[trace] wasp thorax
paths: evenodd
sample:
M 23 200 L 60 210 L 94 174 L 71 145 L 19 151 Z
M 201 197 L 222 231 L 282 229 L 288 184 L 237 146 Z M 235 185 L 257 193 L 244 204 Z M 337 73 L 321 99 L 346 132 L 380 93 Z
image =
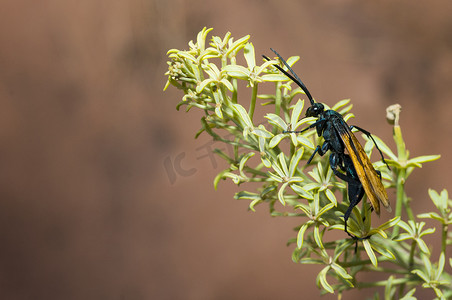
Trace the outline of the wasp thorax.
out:
M 306 117 L 316 117 L 321 113 L 324 111 L 324 105 L 321 103 L 314 103 L 312 106 L 307 109 L 306 113 Z

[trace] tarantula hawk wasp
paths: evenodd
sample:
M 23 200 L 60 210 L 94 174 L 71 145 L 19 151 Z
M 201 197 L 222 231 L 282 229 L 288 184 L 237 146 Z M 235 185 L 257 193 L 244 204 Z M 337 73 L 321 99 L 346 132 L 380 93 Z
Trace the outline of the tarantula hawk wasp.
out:
M 344 215 L 344 231 L 351 237 L 356 240 L 368 239 L 370 236 L 362 237 L 357 237 L 348 232 L 347 227 L 347 222 L 353 209 L 362 199 L 365 193 L 367 195 L 372 207 L 379 216 L 380 212 L 380 201 L 388 211 L 391 211 L 387 193 L 381 181 L 381 173 L 374 168 L 360 143 L 351 130 L 355 128 L 363 133 L 373 141 L 381 156 L 382 160 L 386 165 L 390 169 L 371 133 L 357 126 L 350 126 L 346 123 L 341 114 L 333 110 L 326 110 L 322 103 L 315 102 L 306 86 L 282 57 L 275 50 L 271 49 L 278 57 L 282 63 L 286 66 L 289 71 L 284 70 L 280 65 L 274 65 L 278 70 L 289 78 L 299 86 L 304 92 L 310 101 L 311 105 L 306 112 L 306 117 L 316 117 L 317 121 L 303 130 L 295 131 L 284 131 L 288 133 L 301 133 L 313 128 L 315 128 L 319 137 L 323 136 L 324 140 L 323 146 L 318 145 L 307 162 L 309 164 L 317 152 L 321 157 L 329 151 L 331 153 L 329 158 L 330 166 L 336 176 L 348 183 L 349 206 Z M 263 56 L 266 60 L 270 60 L 267 56 Z

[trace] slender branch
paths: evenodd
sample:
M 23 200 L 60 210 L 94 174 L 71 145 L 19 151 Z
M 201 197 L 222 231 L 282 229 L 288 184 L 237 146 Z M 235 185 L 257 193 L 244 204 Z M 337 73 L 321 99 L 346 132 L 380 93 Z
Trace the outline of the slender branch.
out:
M 447 239 L 448 229 L 448 225 L 446 224 L 442 224 L 442 237 L 441 252 L 445 254 L 446 253 Z
M 251 98 L 249 110 L 248 114 L 249 114 L 251 120 L 253 120 L 253 118 L 256 102 L 257 98 L 258 84 L 256 81 L 253 86 L 252 92 L 252 96 Z

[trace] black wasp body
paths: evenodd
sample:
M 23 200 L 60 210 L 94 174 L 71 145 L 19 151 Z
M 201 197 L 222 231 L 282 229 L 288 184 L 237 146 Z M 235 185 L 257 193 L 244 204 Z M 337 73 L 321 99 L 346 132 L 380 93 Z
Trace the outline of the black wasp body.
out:
M 318 136 L 324 138 L 324 144 L 317 146 L 309 159 L 307 163 L 309 164 L 317 153 L 322 156 L 329 151 L 331 153 L 329 158 L 330 166 L 335 175 L 348 183 L 349 206 L 344 215 L 344 229 L 346 233 L 355 239 L 361 239 L 350 234 L 347 230 L 347 221 L 352 211 L 353 207 L 359 203 L 366 193 L 372 206 L 376 213 L 380 214 L 380 201 L 384 207 L 390 210 L 388 198 L 386 191 L 382 184 L 380 172 L 375 170 L 363 148 L 351 130 L 355 128 L 362 132 L 372 140 L 380 154 L 383 161 L 389 168 L 384 159 L 381 151 L 370 133 L 362 128 L 355 126 L 350 126 L 346 123 L 341 114 L 333 110 L 325 110 L 324 105 L 314 101 L 310 93 L 304 84 L 287 63 L 275 50 L 271 49 L 283 63 L 291 73 L 286 72 L 281 66 L 275 64 L 275 67 L 297 84 L 303 90 L 310 101 L 311 105 L 306 112 L 306 117 L 313 117 L 317 118 L 316 122 L 301 131 L 285 131 L 292 133 L 301 133 L 310 129 L 315 128 Z M 270 60 L 265 55 L 265 59 Z

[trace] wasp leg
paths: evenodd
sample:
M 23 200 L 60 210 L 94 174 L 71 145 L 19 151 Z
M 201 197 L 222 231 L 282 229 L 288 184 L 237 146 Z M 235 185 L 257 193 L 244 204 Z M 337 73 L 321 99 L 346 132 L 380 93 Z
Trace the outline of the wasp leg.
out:
M 391 170 L 389 166 L 385 160 L 383 156 L 382 152 L 378 146 L 375 140 L 371 134 L 371 133 L 366 130 L 354 125 L 352 125 L 349 127 L 351 131 L 354 128 L 358 129 L 360 131 L 366 135 L 367 137 L 371 139 L 379 152 L 383 162 L 384 162 L 389 170 Z
M 381 172 L 379 170 L 375 170 L 381 181 L 382 176 L 381 178 Z
M 348 155 L 340 155 L 334 152 L 329 157 L 330 162 L 330 166 L 333 172 L 336 176 L 350 184 L 355 185 L 361 185 L 351 160 Z M 346 174 L 341 173 L 337 169 L 339 166 Z
M 354 167 L 351 159 L 349 155 L 340 155 L 336 153 L 332 153 L 330 156 L 330 166 L 337 177 L 347 182 L 348 184 L 349 207 L 348 208 L 344 215 L 344 231 L 352 238 L 356 240 L 361 240 L 369 238 L 369 237 L 360 238 L 355 236 L 348 232 L 347 227 L 347 222 L 349 218 L 354 207 L 359 204 L 363 197 L 365 192 L 361 182 L 359 181 L 358 176 Z M 344 174 L 337 170 L 338 165 L 346 174 Z
M 323 119 L 319 120 L 315 122 L 309 126 L 303 129 L 304 130 L 299 130 L 295 131 L 287 130 L 283 131 L 283 133 L 302 133 L 308 130 L 316 127 L 320 124 L 325 123 L 325 121 L 326 120 Z
M 355 239 L 363 239 L 361 238 L 357 238 L 357 237 L 350 234 L 347 229 L 347 222 L 349 218 L 354 207 L 359 204 L 359 203 L 362 199 L 364 195 L 364 191 L 363 187 L 361 183 L 357 184 L 349 183 L 348 189 L 349 199 L 350 203 L 348 208 L 344 215 L 344 231 L 350 236 Z
M 324 142 L 322 146 L 318 145 L 317 146 L 316 148 L 309 159 L 308 158 L 307 164 L 311 163 L 311 162 L 317 152 L 320 156 L 322 156 L 330 149 L 330 145 L 328 142 Z M 330 157 L 330 167 L 331 165 L 331 155 Z

